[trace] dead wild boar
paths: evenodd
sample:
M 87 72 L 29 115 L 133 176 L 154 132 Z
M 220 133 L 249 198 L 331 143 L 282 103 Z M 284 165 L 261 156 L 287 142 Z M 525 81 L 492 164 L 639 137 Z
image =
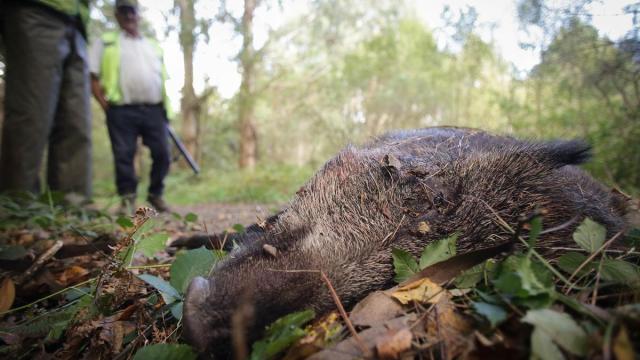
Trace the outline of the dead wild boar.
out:
M 239 238 L 240 246 L 215 267 L 212 278 L 195 278 L 190 285 L 184 305 L 184 336 L 202 355 L 223 354 L 231 351 L 232 317 L 238 306 L 249 303 L 252 307 L 252 317 L 245 317 L 242 331 L 251 340 L 260 335 L 265 326 L 283 315 L 310 307 L 320 314 L 336 307 L 318 273 L 299 270 L 321 270 L 325 272 L 345 306 L 352 305 L 370 292 L 392 286 L 394 274 L 391 250 L 397 247 L 418 256 L 425 245 L 458 232 L 458 253 L 491 246 L 511 238 L 512 234 L 499 223 L 498 217 L 515 228 L 519 217 L 539 209 L 546 209 L 543 223 L 545 228 L 561 227 L 556 231 L 542 235 L 537 244 L 540 252 L 552 257 L 554 246 L 567 245 L 575 228 L 585 216 L 605 225 L 610 235 L 624 229 L 624 201 L 575 166 L 589 159 L 589 146 L 581 141 L 528 142 L 471 129 L 444 127 L 392 132 L 361 147 L 348 146 L 323 166 L 299 191 L 285 209 L 259 226 L 254 225 L 244 238 Z M 558 226 L 569 222 L 570 226 Z

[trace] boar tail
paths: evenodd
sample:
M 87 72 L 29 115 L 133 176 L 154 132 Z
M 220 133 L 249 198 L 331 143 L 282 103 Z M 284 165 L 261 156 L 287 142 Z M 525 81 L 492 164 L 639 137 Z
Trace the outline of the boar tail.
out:
M 543 146 L 542 151 L 547 160 L 556 167 L 560 167 L 566 165 L 576 165 L 581 164 L 587 161 L 591 158 L 591 146 L 583 140 L 570 140 L 568 141 L 554 141 L 546 143 Z

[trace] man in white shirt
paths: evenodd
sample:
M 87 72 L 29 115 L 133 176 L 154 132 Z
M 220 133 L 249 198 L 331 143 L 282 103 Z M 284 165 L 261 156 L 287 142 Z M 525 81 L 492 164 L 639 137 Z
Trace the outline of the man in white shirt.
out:
M 164 179 L 169 172 L 170 158 L 167 127 L 168 104 L 165 88 L 165 73 L 161 50 L 156 42 L 141 35 L 139 29 L 139 19 L 137 2 L 132 0 L 116 0 L 116 18 L 121 30 L 104 34 L 101 40 L 92 45 L 89 55 L 93 94 L 105 112 L 115 164 L 117 190 L 122 199 L 122 209 L 130 211 L 135 207 L 135 202 L 138 179 L 135 173 L 134 160 L 138 137 L 142 137 L 143 143 L 150 149 L 153 162 L 151 170 L 147 200 L 157 211 L 164 212 L 170 210 L 162 197 L 164 186 Z

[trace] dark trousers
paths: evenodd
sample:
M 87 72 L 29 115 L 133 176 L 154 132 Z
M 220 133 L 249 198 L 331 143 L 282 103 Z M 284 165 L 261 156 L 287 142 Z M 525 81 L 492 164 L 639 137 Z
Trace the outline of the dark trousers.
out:
M 107 109 L 107 124 L 114 158 L 117 190 L 120 195 L 127 195 L 136 193 L 138 180 L 134 168 L 134 158 L 136 151 L 138 137 L 142 137 L 143 144 L 151 150 L 152 164 L 150 176 L 149 195 L 159 196 L 163 194 L 164 184 L 164 179 L 168 173 L 170 164 L 170 153 L 168 139 L 167 120 L 164 108 L 160 105 L 129 105 L 117 106 L 113 105 Z
M 21 5 L 17 2 L 4 1 L 3 8 L 3 24 L 2 33 L 6 48 L 6 69 L 5 112 L 0 153 L 0 191 L 13 190 L 39 192 L 40 188 L 39 174 L 44 151 L 48 144 L 47 184 L 51 189 L 68 193 L 73 192 L 89 197 L 91 192 L 91 130 L 89 78 L 85 40 L 74 24 L 65 21 L 43 7 Z

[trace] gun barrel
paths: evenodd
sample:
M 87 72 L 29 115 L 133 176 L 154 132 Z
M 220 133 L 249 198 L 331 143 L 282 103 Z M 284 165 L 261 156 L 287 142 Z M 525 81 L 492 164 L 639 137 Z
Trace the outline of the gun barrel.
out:
M 168 133 L 172 140 L 191 168 L 195 174 L 200 174 L 200 168 L 189 152 L 184 145 L 180 140 L 175 132 L 171 127 L 172 126 L 167 125 Z

